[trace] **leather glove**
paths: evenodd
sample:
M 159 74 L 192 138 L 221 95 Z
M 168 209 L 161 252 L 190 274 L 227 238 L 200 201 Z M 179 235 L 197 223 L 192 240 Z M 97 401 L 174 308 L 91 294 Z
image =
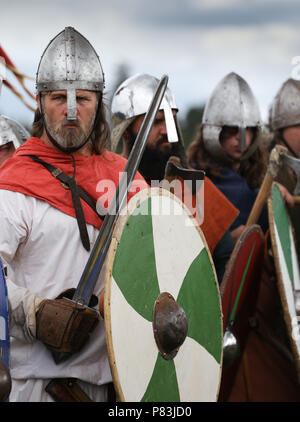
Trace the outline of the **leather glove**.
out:
M 99 321 L 99 312 L 94 309 L 72 301 L 66 298 L 59 298 L 66 293 L 64 291 L 56 300 L 47 299 L 42 302 L 36 315 L 36 335 L 37 339 L 43 342 L 46 346 L 53 353 L 56 363 L 58 363 L 81 349 L 87 341 L 91 333 Z

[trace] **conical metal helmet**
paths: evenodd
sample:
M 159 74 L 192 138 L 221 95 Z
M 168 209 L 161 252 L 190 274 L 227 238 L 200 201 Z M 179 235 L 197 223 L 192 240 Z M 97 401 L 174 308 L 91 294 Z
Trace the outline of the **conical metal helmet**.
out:
M 36 78 L 36 88 L 39 93 L 46 91 L 67 90 L 67 120 L 76 120 L 76 90 L 88 90 L 92 91 L 103 92 L 104 86 L 104 76 L 99 58 L 96 52 L 88 40 L 72 27 L 67 27 L 62 31 L 49 43 L 42 56 L 39 65 Z
M 4 145 L 10 142 L 13 142 L 15 149 L 22 145 L 30 136 L 29 132 L 18 122 L 6 116 L 0 115 L 0 146 Z
M 125 80 L 117 89 L 113 97 L 111 105 L 112 121 L 114 126 L 111 135 L 112 143 L 111 147 L 113 151 L 115 151 L 120 139 L 125 131 L 137 116 L 144 114 L 147 112 L 156 90 L 159 82 L 157 78 L 148 74 L 137 74 Z M 173 118 L 172 109 L 178 110 L 174 97 L 170 89 L 167 88 L 163 99 L 161 103 L 160 110 L 164 110 L 168 138 L 169 142 L 178 142 L 178 130 L 176 118 Z
M 272 131 L 287 127 L 296 125 L 300 125 L 300 81 L 290 78 L 284 82 L 277 93 L 270 107 L 269 114 L 269 126 Z
M 236 73 L 231 72 L 220 81 L 213 91 L 205 107 L 202 120 L 203 128 L 203 140 L 206 148 L 212 156 L 221 161 L 228 161 L 228 157 L 224 151 L 220 143 L 219 138 L 223 126 L 239 127 L 240 131 L 240 145 L 241 151 L 245 151 L 245 132 L 247 127 L 261 128 L 261 118 L 258 104 L 250 87 L 246 81 Z M 250 147 L 242 157 L 242 159 L 246 159 L 253 153 L 257 146 L 258 138 L 258 129 L 257 134 Z

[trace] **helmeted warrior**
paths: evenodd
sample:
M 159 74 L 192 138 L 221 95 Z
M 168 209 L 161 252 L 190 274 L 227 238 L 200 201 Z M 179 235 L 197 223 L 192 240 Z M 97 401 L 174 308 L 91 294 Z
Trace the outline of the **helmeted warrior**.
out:
M 65 152 L 72 153 L 83 147 L 88 141 L 92 139 L 92 135 L 99 121 L 101 110 L 103 107 L 102 97 L 104 86 L 104 75 L 99 58 L 91 44 L 80 34 L 71 27 L 68 27 L 51 41 L 44 52 L 40 61 L 37 73 L 36 84 L 40 106 L 40 112 L 42 115 L 47 135 L 50 141 L 58 148 Z M 97 102 L 96 107 L 88 128 L 78 139 L 69 142 L 58 134 L 54 127 L 52 128 L 45 111 L 43 97 L 47 92 L 66 90 L 67 109 L 66 118 L 69 121 L 77 121 L 77 114 L 76 97 L 79 91 L 85 90 L 97 93 Z
M 277 144 L 281 145 L 287 148 L 288 154 L 295 159 L 300 159 L 300 81 L 290 78 L 282 84 L 282 85 L 275 96 L 269 110 L 269 127 L 272 138 L 269 146 L 270 150 Z M 296 185 L 296 178 L 291 169 L 285 165 L 278 174 L 276 180 L 287 189 L 292 196 Z M 295 231 L 297 249 L 299 263 L 300 261 L 300 221 L 299 219 L 300 205 L 296 204 L 292 207 L 287 207 L 290 214 Z
M 123 136 L 123 156 L 128 157 L 132 147 L 135 138 L 130 134 L 130 127 L 137 118 L 142 119 L 149 107 L 159 80 L 151 75 L 147 74 L 136 74 L 123 82 L 118 88 L 113 96 L 111 107 L 113 127 L 112 132 L 112 150 L 116 151 L 119 141 Z M 184 150 L 183 140 L 176 115 L 178 111 L 178 108 L 170 88 L 167 88 L 160 107 L 160 111 L 163 117 L 164 125 L 161 129 L 159 143 L 165 145 L 159 149 L 157 143 L 154 149 L 149 141 L 140 165 L 140 170 L 144 177 L 149 180 L 157 179 L 162 181 L 164 174 L 165 166 L 170 155 L 175 155 L 179 157 L 183 166 L 187 166 Z M 150 170 L 149 178 L 147 174 L 149 161 L 155 161 L 157 167 L 157 171 Z M 164 151 L 165 147 L 168 150 Z
M 29 132 L 17 121 L 9 117 L 0 114 L 0 146 L 7 144 L 8 142 L 12 142 L 15 148 L 16 149 L 24 143 L 30 136 Z
M 18 122 L 10 118 L 0 114 L 0 165 L 8 158 L 13 154 L 15 150 L 23 144 L 30 136 L 29 132 Z
M 286 147 L 291 155 L 297 158 L 300 158 L 300 81 L 290 78 L 282 84 L 275 97 L 269 109 L 269 128 L 273 135 L 273 139 L 271 147 L 278 143 L 280 143 Z
M 106 196 L 104 200 L 99 191 L 99 182 L 117 186 L 120 172 L 125 168 L 126 160 L 107 150 L 110 131 L 105 118 L 103 101 L 104 77 L 99 58 L 90 43 L 76 29 L 68 27 L 57 35 L 46 48 L 40 62 L 37 74 L 38 108 L 32 130 L 32 137 L 19 147 L 13 157 L 4 163 L 0 172 L 0 199 L 3 203 L 0 216 L 0 253 L 8 268 L 7 286 L 11 313 L 11 365 L 12 387 L 9 401 L 104 401 L 108 399 L 108 386 L 112 380 L 106 350 L 104 324 L 95 306 L 104 282 L 102 271 L 94 289 L 95 297 L 87 308 L 72 300 L 75 288 L 88 260 L 90 247 L 95 241 L 102 223 L 96 204 L 102 209 L 109 205 L 112 198 Z M 138 174 L 135 179 L 139 181 L 141 189 L 147 186 L 143 178 Z
M 221 131 L 225 126 L 238 128 L 239 136 L 239 147 L 242 154 L 239 160 L 244 160 L 250 157 L 258 146 L 259 132 L 261 125 L 261 118 L 258 104 L 250 87 L 246 81 L 237 74 L 232 72 L 222 79 L 213 91 L 205 107 L 202 120 L 203 130 L 202 134 L 205 147 L 212 157 L 219 161 L 228 163 L 232 163 L 233 158 L 225 152 L 220 142 Z M 246 146 L 246 129 L 252 128 L 254 132 L 253 138 L 249 147 Z
M 232 234 L 235 240 L 242 231 L 256 197 L 257 192 L 266 168 L 266 162 L 259 144 L 259 137 L 261 125 L 261 119 L 258 104 L 248 83 L 240 76 L 232 71 L 217 84 L 206 104 L 203 115 L 202 124 L 196 139 L 190 146 L 188 152 L 189 161 L 196 168 L 203 168 L 217 186 L 239 210 L 240 214 L 231 227 Z M 266 211 L 261 222 L 265 231 L 267 225 L 267 216 Z

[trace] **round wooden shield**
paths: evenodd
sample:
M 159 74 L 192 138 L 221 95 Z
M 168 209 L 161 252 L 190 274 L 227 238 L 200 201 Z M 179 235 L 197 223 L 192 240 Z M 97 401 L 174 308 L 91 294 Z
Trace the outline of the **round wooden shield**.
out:
M 262 229 L 257 225 L 253 225 L 249 227 L 246 227 L 236 243 L 234 249 L 228 262 L 226 268 L 220 288 L 222 301 L 223 319 L 223 329 L 230 325 L 237 328 L 237 322 L 243 310 L 250 298 L 252 291 L 257 295 L 258 287 L 262 269 L 264 248 L 264 239 Z
M 286 325 L 292 351 L 295 361 L 296 369 L 300 377 L 300 329 L 299 331 L 300 316 L 297 316 L 295 302 L 295 293 L 297 290 L 300 294 L 300 287 L 299 266 L 297 258 L 294 238 L 292 225 L 286 208 L 285 203 L 277 184 L 273 183 L 272 189 L 270 197 L 268 201 L 269 221 L 272 249 L 274 257 L 278 286 L 280 296 L 283 309 L 284 318 Z
M 214 266 L 203 235 L 191 214 L 179 199 L 166 190 L 159 188 L 144 189 L 131 199 L 116 224 L 107 260 L 104 303 L 104 314 L 108 352 L 115 389 L 119 401 L 169 402 L 190 401 L 216 401 L 219 390 L 222 361 L 222 317 L 220 296 Z M 183 321 L 183 313 L 187 324 L 186 335 L 173 353 L 165 353 L 159 346 L 175 340 L 183 334 L 177 323 Z M 159 324 L 170 319 L 172 323 L 163 329 Z M 166 307 L 164 301 L 166 296 L 174 299 Z M 174 333 L 169 330 L 174 323 Z
M 264 250 L 264 235 L 259 225 L 253 225 L 246 227 L 236 243 L 234 249 L 228 262 L 226 268 L 220 288 L 222 301 L 223 319 L 223 330 L 229 330 L 233 332 L 239 346 L 239 353 L 234 361 L 228 367 L 224 367 L 226 363 L 226 353 L 224 350 L 224 361 L 220 394 L 219 400 L 226 401 L 226 398 L 230 392 L 234 379 L 247 338 L 250 329 L 249 320 L 253 315 L 257 299 L 263 266 Z

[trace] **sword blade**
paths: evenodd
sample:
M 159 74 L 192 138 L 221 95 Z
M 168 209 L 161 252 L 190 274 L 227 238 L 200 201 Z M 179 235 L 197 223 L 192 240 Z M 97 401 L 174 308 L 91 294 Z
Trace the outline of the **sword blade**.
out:
M 138 134 L 117 188 L 114 197 L 102 224 L 97 238 L 72 299 L 74 301 L 87 306 L 92 295 L 93 291 L 106 257 L 109 248 L 112 235 L 112 228 L 126 200 L 132 182 L 136 174 L 151 130 L 157 113 L 166 90 L 168 81 L 168 76 L 164 75 L 160 81 L 149 108 L 146 114 Z

